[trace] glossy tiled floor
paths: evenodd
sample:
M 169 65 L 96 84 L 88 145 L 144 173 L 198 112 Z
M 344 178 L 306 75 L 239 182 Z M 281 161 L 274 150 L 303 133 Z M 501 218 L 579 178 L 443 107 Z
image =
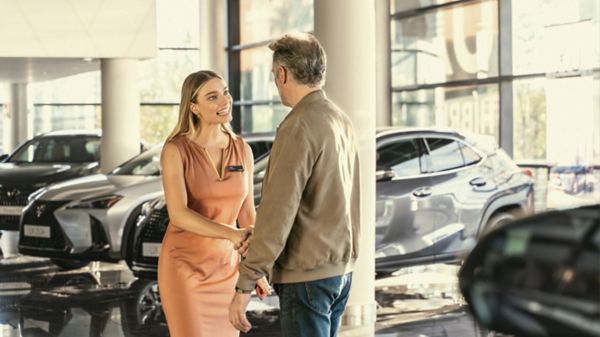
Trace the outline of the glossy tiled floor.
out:
M 85 268 L 68 272 L 61 271 L 47 260 L 27 257 L 0 259 L 0 337 L 33 336 L 89 337 L 96 336 L 169 336 L 156 295 L 156 285 L 151 281 L 135 279 L 124 264 L 95 263 Z M 402 270 L 392 277 L 376 281 L 376 299 L 379 305 L 377 323 L 375 328 L 377 337 L 435 337 L 471 337 L 488 336 L 488 332 L 480 328 L 466 311 L 456 289 L 456 266 L 434 265 Z M 277 297 L 272 296 L 263 302 L 253 301 L 250 306 L 249 317 L 254 326 L 253 330 L 244 336 L 279 336 L 278 307 Z M 342 331 L 342 336 L 356 335 L 349 331 Z

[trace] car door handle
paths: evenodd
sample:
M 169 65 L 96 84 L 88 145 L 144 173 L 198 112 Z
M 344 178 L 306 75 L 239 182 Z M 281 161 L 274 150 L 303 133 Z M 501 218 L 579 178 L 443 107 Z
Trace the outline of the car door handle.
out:
M 479 187 L 483 186 L 487 184 L 487 180 L 483 177 L 478 177 L 469 181 L 469 184 L 472 186 Z
M 422 188 L 418 188 L 413 191 L 412 194 L 417 197 L 426 197 L 432 194 L 432 189 L 429 187 L 420 187 Z

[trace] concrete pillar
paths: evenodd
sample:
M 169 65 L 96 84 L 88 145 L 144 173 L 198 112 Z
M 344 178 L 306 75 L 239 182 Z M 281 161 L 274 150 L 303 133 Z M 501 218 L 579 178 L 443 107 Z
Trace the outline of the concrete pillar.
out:
M 101 59 L 102 116 L 101 173 L 107 173 L 118 165 L 140 152 L 140 97 L 138 85 L 138 71 L 139 61 L 135 59 Z
M 376 125 L 379 127 L 392 126 L 391 109 L 391 53 L 390 46 L 391 42 L 390 29 L 390 0 L 375 0 L 375 42 L 376 64 Z
M 374 297 L 375 188 L 375 118 L 376 114 L 375 17 L 375 0 L 356 1 L 336 0 L 314 2 L 315 28 L 313 32 L 323 45 L 328 57 L 327 76 L 325 87 L 328 96 L 348 114 L 354 123 L 358 139 L 361 164 L 361 217 L 362 231 L 360 253 L 354 273 L 351 294 L 343 319 L 343 329 L 356 329 L 359 336 L 373 336 L 376 316 L 376 304 Z
M 227 57 L 225 52 L 226 38 L 226 15 L 225 13 L 226 5 L 224 0 L 215 0 L 213 1 L 200 1 L 200 69 L 207 69 L 212 70 L 222 75 L 224 79 L 228 78 L 226 73 L 225 61 Z
M 10 110 L 11 129 L 10 134 L 12 135 L 8 138 L 9 142 L 5 148 L 8 147 L 11 152 L 13 150 L 18 146 L 30 138 L 29 132 L 30 132 L 28 117 L 28 108 L 27 85 L 26 83 L 13 83 L 10 87 L 10 95 L 11 99 L 9 108 Z

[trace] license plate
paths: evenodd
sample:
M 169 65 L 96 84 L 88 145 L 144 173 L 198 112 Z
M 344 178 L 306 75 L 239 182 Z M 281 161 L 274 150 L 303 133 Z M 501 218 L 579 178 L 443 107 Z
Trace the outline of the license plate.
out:
M 161 243 L 142 243 L 142 255 L 146 257 L 157 257 L 160 255 Z
M 0 215 L 21 215 L 23 208 L 22 206 L 0 206 Z
M 50 227 L 46 226 L 30 225 L 24 225 L 24 236 L 43 238 L 49 238 L 51 237 L 50 232 Z

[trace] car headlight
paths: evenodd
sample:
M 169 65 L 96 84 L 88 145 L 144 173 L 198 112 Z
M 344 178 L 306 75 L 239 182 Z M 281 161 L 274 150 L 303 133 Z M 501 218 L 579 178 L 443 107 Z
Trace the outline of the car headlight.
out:
M 65 207 L 68 209 L 107 209 L 111 207 L 116 203 L 123 198 L 121 195 L 107 195 L 109 196 L 104 196 L 82 200 L 72 205 Z

